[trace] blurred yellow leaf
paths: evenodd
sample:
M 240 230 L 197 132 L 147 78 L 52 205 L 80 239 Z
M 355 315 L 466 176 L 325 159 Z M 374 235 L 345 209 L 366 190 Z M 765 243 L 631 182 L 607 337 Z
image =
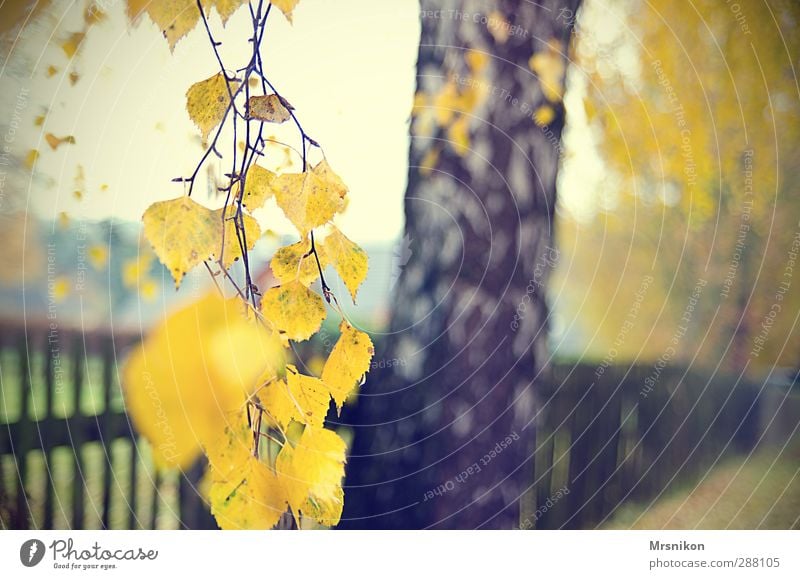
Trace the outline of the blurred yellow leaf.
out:
M 58 68 L 52 65 L 49 65 L 46 71 L 46 76 L 49 78 L 53 77 L 54 75 L 58 73 Z
M 85 32 L 76 32 L 72 33 L 68 39 L 62 43 L 61 47 L 67 57 L 71 59 L 77 52 L 86 35 Z
M 458 155 L 463 156 L 468 152 L 471 144 L 469 136 L 469 116 L 462 114 L 447 127 L 447 136 L 454 150 Z
M 326 315 L 324 301 L 321 297 L 298 281 L 294 281 L 284 285 L 272 288 L 266 291 L 262 298 L 261 308 L 264 315 L 292 340 L 299 341 L 306 340 L 319 330 Z
M 108 260 L 108 246 L 101 244 L 94 244 L 88 248 L 88 257 L 91 264 L 96 270 L 100 271 L 106 268 Z
M 222 122 L 230 104 L 230 94 L 225 76 L 220 72 L 208 78 L 194 84 L 188 89 L 186 94 L 187 102 L 186 107 L 190 117 L 194 123 L 200 130 L 204 141 L 209 133 Z M 238 82 L 230 81 L 230 91 L 235 92 L 238 86 Z
M 368 274 L 368 256 L 364 250 L 345 236 L 337 227 L 332 226 L 329 234 L 320 245 L 324 248 L 324 254 L 328 263 L 334 267 L 348 289 L 355 304 L 358 289 Z
M 555 103 L 562 101 L 564 89 L 565 58 L 561 53 L 561 43 L 555 39 L 550 41 L 544 50 L 536 52 L 529 60 L 529 67 L 539 78 L 542 90 L 546 99 Z
M 345 401 L 358 385 L 363 375 L 368 371 L 374 351 L 373 343 L 368 335 L 352 327 L 346 321 L 342 321 L 340 325 L 341 334 L 326 362 L 322 372 L 322 380 L 330 390 L 339 411 Z
M 24 163 L 29 170 L 33 168 L 35 164 L 39 157 L 39 151 L 34 149 L 28 151 L 25 158 Z
M 256 389 L 259 377 L 266 371 L 278 372 L 283 362 L 283 349 L 277 337 L 253 319 L 244 315 L 241 300 L 225 300 L 215 293 L 210 293 L 199 300 L 169 315 L 162 323 L 155 327 L 141 344 L 134 348 L 123 369 L 123 384 L 128 411 L 138 429 L 153 446 L 154 457 L 158 465 L 184 468 L 190 466 L 200 452 L 201 445 L 209 445 L 222 434 L 222 429 L 236 412 L 241 412 L 247 396 Z
M 533 119 L 536 124 L 541 127 L 547 126 L 552 122 L 555 117 L 555 112 L 553 108 L 549 105 L 540 105 L 533 114 Z
M 156 299 L 158 286 L 155 280 L 149 278 L 142 281 L 139 288 L 139 292 L 142 297 L 147 301 L 152 301 Z
M 53 281 L 52 292 L 53 297 L 56 302 L 62 302 L 69 296 L 71 289 L 69 281 L 66 276 L 59 276 Z
M 246 246 L 248 250 L 252 250 L 261 235 L 260 227 L 253 217 L 243 212 L 242 219 L 244 230 L 237 233 L 237 227 L 235 219 L 236 207 L 230 204 L 225 210 L 224 245 L 222 237 L 218 233 L 213 252 L 214 255 L 222 255 L 224 268 L 229 268 L 236 261 L 242 258 L 242 247 L 239 236 L 243 236 L 241 240 Z M 218 225 L 217 229 L 221 232 L 222 214 L 222 208 L 213 212 Z
M 282 99 L 276 94 L 251 96 L 248 101 L 248 109 L 250 118 L 280 124 L 292 118 L 290 112 L 293 108 L 289 103 Z

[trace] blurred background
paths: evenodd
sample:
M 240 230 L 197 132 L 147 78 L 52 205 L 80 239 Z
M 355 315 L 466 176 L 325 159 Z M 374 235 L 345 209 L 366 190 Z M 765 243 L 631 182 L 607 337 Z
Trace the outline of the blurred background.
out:
M 800 331 L 800 215 L 798 139 L 800 128 L 800 8 L 792 1 L 571 1 L 518 9 L 510 2 L 300 0 L 291 24 L 277 17 L 268 25 L 265 54 L 270 74 L 350 189 L 348 210 L 337 223 L 368 252 L 371 267 L 357 304 L 342 302 L 348 316 L 375 340 L 377 354 L 360 396 L 330 420 L 351 446 L 343 527 L 692 528 L 800 528 Z M 214 287 L 202 267 L 189 274 L 179 292 L 142 235 L 141 214 L 152 202 L 176 197 L 204 147 L 184 109 L 186 87 L 217 70 L 205 33 L 195 29 L 172 52 L 146 16 L 132 27 L 122 0 L 62 3 L 8 0 L 0 4 L 0 241 L 0 520 L 4 528 L 214 528 L 202 496 L 202 463 L 185 472 L 159 471 L 126 412 L 119 369 L 129 351 L 166 315 Z M 265 232 L 251 256 L 264 277 L 273 250 L 297 240 L 291 225 L 273 203 L 255 213 Z M 295 349 L 297 360 L 317 374 L 339 331 L 331 316 L 319 336 Z M 247 17 L 239 12 L 225 25 L 211 17 L 234 61 L 246 52 Z M 273 170 L 300 171 L 301 162 L 288 146 L 274 145 L 264 162 Z M 214 160 L 204 178 L 210 205 L 223 203 L 212 192 L 224 165 Z M 296 136 L 277 127 L 276 138 L 298 147 Z

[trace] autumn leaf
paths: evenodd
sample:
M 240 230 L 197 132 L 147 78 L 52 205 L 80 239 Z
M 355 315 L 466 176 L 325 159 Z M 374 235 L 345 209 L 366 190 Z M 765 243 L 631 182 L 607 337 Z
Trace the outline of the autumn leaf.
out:
M 278 455 L 275 467 L 279 478 L 286 492 L 286 498 L 296 517 L 307 510 L 307 499 L 313 499 L 318 505 L 341 501 L 341 482 L 344 475 L 344 465 L 346 461 L 346 443 L 332 430 L 307 426 L 293 449 L 287 443 Z M 324 514 L 329 517 L 333 510 L 329 507 L 324 509 Z
M 94 268 L 99 271 L 103 270 L 106 268 L 108 260 L 108 246 L 101 244 L 95 244 L 89 247 L 88 252 L 89 261 Z
M 186 94 L 187 102 L 186 107 L 190 117 L 201 132 L 203 139 L 207 139 L 209 133 L 222 122 L 230 104 L 230 94 L 236 91 L 239 83 L 235 81 L 228 82 L 222 73 L 218 73 L 194 84 L 189 88 Z
M 242 202 L 250 211 L 260 208 L 274 193 L 272 183 L 277 176 L 275 173 L 253 163 L 246 173 L 244 193 Z
M 331 231 L 322 243 L 327 262 L 334 267 L 340 277 L 344 282 L 355 302 L 358 289 L 366 277 L 368 270 L 368 256 L 364 250 L 345 236 L 338 228 L 332 226 Z
M 85 32 L 76 32 L 71 34 L 67 40 L 62 43 L 61 47 L 66 56 L 70 59 L 74 57 L 86 36 Z
M 221 529 L 227 530 L 250 529 L 259 529 L 264 530 L 273 528 L 286 510 L 287 502 L 286 492 L 278 478 L 268 466 L 254 457 L 250 457 L 243 467 L 232 472 L 227 480 L 213 482 L 209 492 L 209 500 L 212 513 Z
M 212 0 L 211 2 L 214 6 L 222 21 L 224 26 L 232 15 L 242 6 L 248 1 L 246 0 Z M 207 0 L 203 3 L 209 2 Z
M 331 398 L 328 388 L 320 379 L 310 376 L 300 374 L 294 365 L 286 364 L 286 380 L 274 381 L 259 391 L 259 399 L 280 428 L 285 430 L 292 420 L 313 426 L 322 427 L 327 414 Z
M 374 347 L 371 340 L 367 334 L 352 327 L 346 321 L 342 321 L 340 325 L 341 334 L 326 362 L 322 372 L 322 380 L 330 390 L 339 411 L 346 399 L 355 389 L 364 374 L 368 371 L 374 351 Z
M 280 9 L 290 23 L 292 23 L 292 13 L 297 4 L 298 4 L 299 0 L 272 0 L 271 3 L 279 9 Z
M 244 313 L 242 302 L 238 299 L 226 300 L 212 291 L 200 299 L 172 313 L 152 330 L 144 341 L 133 349 L 122 371 L 126 408 L 137 429 L 152 445 L 156 463 L 162 467 L 189 467 L 200 453 L 201 445 L 208 447 L 222 435 L 223 425 L 228 424 L 233 414 L 240 412 L 248 395 L 255 391 L 263 374 L 282 372 L 283 348 L 276 335 Z
M 36 163 L 38 159 L 40 154 L 38 150 L 33 149 L 28 151 L 24 160 L 24 165 L 30 170 L 32 170 Z
M 539 78 L 544 97 L 551 102 L 556 103 L 560 102 L 563 97 L 564 88 L 563 84 L 565 71 L 565 65 L 564 58 L 561 53 L 562 48 L 560 41 L 552 39 L 544 50 L 535 53 L 529 60 L 529 67 Z
M 76 140 L 74 136 L 56 137 L 51 133 L 46 133 L 45 138 L 52 150 L 56 150 L 60 146 L 63 144 L 75 144 Z
M 338 176 L 330 168 L 326 161 L 323 161 L 310 171 L 301 173 L 280 174 L 272 183 L 277 203 L 287 217 L 304 237 L 312 229 L 327 223 L 338 212 L 344 208 L 344 198 L 347 192 L 347 188 Z
M 326 315 L 324 301 L 321 297 L 298 281 L 294 281 L 287 284 L 272 288 L 266 291 L 262 297 L 261 308 L 264 315 L 292 340 L 301 341 L 306 340 L 319 330 Z
M 251 216 L 242 212 L 243 231 L 237 232 L 237 225 L 235 220 L 236 206 L 229 205 L 225 208 L 224 237 L 219 233 L 216 245 L 212 253 L 217 256 L 222 256 L 223 266 L 227 269 L 236 261 L 242 258 L 242 247 L 239 235 L 249 251 L 253 248 L 261 235 L 261 231 L 257 221 Z M 219 225 L 218 230 L 221 231 L 222 215 L 223 209 L 219 209 L 214 212 L 214 217 Z
M 553 108 L 549 105 L 542 105 L 537 108 L 532 117 L 537 126 L 544 127 L 550 124 L 554 120 L 555 116 L 555 112 Z
M 284 122 L 291 118 L 290 111 L 294 109 L 289 103 L 276 94 L 251 96 L 248 101 L 248 109 L 250 118 L 279 124 Z
M 153 203 L 143 214 L 144 233 L 160 260 L 171 271 L 177 290 L 184 275 L 189 271 L 221 248 L 220 237 L 221 225 L 220 214 L 205 207 L 185 195 L 176 199 Z
M 159 28 L 170 46 L 170 50 L 174 50 L 176 44 L 197 25 L 200 15 L 195 0 L 161 0 L 145 2 L 141 0 L 128 0 L 128 13 L 133 21 L 143 9 Z
M 306 286 L 310 285 L 319 277 L 319 268 L 313 255 L 309 255 L 311 245 L 309 239 L 304 239 L 296 243 L 277 249 L 270 263 L 270 267 L 274 275 L 281 285 L 296 280 Z M 322 245 L 317 245 L 317 252 L 324 268 L 325 254 Z

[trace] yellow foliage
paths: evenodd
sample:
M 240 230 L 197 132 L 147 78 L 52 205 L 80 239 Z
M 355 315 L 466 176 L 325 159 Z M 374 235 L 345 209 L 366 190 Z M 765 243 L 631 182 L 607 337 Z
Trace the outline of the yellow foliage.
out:
M 297 341 L 302 341 L 306 340 L 319 330 L 326 316 L 325 304 L 321 297 L 298 281 L 295 281 L 267 290 L 262 297 L 261 308 L 265 317 L 273 323 L 277 329 L 286 334 L 288 338 Z
M 308 255 L 312 246 L 307 238 L 295 243 L 278 249 L 271 260 L 270 265 L 273 274 L 281 285 L 296 280 L 307 286 L 314 282 L 319 276 L 319 269 L 313 255 Z M 317 244 L 317 253 L 321 261 L 321 266 L 325 265 L 325 250 L 322 244 Z
M 254 163 L 248 170 L 246 175 L 244 193 L 242 202 L 248 209 L 253 210 L 260 208 L 274 193 L 272 186 L 273 180 L 278 176 L 274 173 Z
M 529 68 L 539 77 L 541 88 L 546 99 L 552 102 L 557 103 L 561 101 L 563 97 L 564 87 L 564 80 L 566 68 L 564 58 L 562 54 L 563 48 L 558 40 L 553 39 L 549 42 L 544 50 L 536 52 L 529 60 Z
M 194 84 L 186 92 L 187 103 L 186 107 L 190 117 L 201 132 L 203 139 L 207 138 L 210 132 L 222 122 L 230 105 L 230 95 L 238 89 L 238 81 L 227 81 L 223 73 L 218 73 Z
M 329 234 L 321 244 L 327 263 L 333 266 L 345 284 L 355 303 L 358 289 L 366 277 L 368 270 L 368 256 L 364 250 L 345 236 L 338 228 L 332 226 Z
M 346 444 L 336 433 L 331 430 L 307 426 L 294 449 L 286 444 L 278 455 L 276 462 L 276 471 L 285 490 L 288 503 L 297 518 L 308 510 L 312 511 L 310 516 L 319 515 L 319 509 L 307 509 L 307 502 L 310 498 L 318 505 L 326 505 L 321 517 L 333 519 L 336 509 L 329 504 L 341 504 L 341 481 L 344 475 L 344 466 L 346 459 Z M 331 524 L 339 522 L 337 518 Z
M 285 16 L 290 23 L 292 22 L 292 13 L 297 4 L 298 4 L 299 0 L 273 0 L 271 3 L 280 10 Z
M 287 503 L 285 491 L 279 480 L 268 466 L 254 457 L 250 457 L 244 466 L 232 472 L 227 480 L 213 482 L 209 492 L 211 511 L 220 527 L 225 530 L 256 529 L 263 530 L 270 529 L 276 525 L 285 511 Z
M 286 380 L 274 381 L 258 392 L 261 402 L 281 429 L 285 430 L 292 420 L 315 427 L 322 427 L 330 404 L 330 393 L 326 385 L 317 378 L 300 374 L 294 365 L 286 365 Z
M 108 246 L 101 244 L 94 244 L 88 248 L 88 257 L 91 264 L 96 270 L 100 271 L 106 268 L 108 260 Z
M 344 200 L 347 190 L 339 177 L 331 170 L 326 161 L 322 161 L 310 171 L 299 173 L 289 173 L 280 175 L 271 182 L 277 203 L 287 217 L 295 226 L 303 237 L 312 229 L 325 224 L 344 208 Z
M 219 437 L 223 427 L 243 408 L 247 395 L 256 389 L 259 377 L 266 371 L 276 373 L 282 370 L 283 348 L 276 336 L 243 312 L 243 304 L 237 299 L 227 301 L 213 292 L 172 314 L 149 333 L 145 341 L 134 349 L 123 369 L 123 386 L 128 411 L 137 428 L 153 446 L 154 458 L 159 466 L 186 468 L 196 459 L 202 445 L 208 445 Z
M 340 336 L 323 368 L 322 379 L 329 389 L 339 411 L 346 399 L 356 388 L 364 374 L 368 371 L 374 351 L 374 347 L 371 340 L 367 334 L 352 327 L 345 320 L 340 325 Z

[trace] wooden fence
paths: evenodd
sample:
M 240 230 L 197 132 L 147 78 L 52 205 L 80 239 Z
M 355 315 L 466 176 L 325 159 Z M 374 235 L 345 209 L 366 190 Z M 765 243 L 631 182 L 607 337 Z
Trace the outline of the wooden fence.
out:
M 117 370 L 128 349 L 140 339 L 139 334 L 52 329 L 46 325 L 0 324 L 0 522 L 9 528 L 215 528 L 198 489 L 203 465 L 170 476 L 154 470 L 147 445 L 142 443 L 124 411 Z M 601 374 L 595 365 L 555 366 L 542 397 L 543 405 L 538 425 L 534 488 L 524 502 L 523 528 L 590 528 L 613 513 L 614 509 L 629 500 L 649 500 L 671 486 L 697 477 L 723 454 L 751 448 L 758 434 L 758 388 L 744 381 L 667 367 L 656 373 L 652 366 L 608 367 Z
M 164 475 L 154 469 L 147 445 L 142 443 L 125 413 L 119 385 L 118 368 L 128 349 L 141 338 L 137 333 L 62 329 L 44 324 L 8 324 L 0 324 L 0 517 L 4 527 L 20 528 L 216 528 L 205 507 L 198 487 L 203 468 L 199 464 L 186 472 Z
M 760 390 L 755 384 L 735 377 L 670 367 L 658 369 L 651 365 L 606 367 L 581 364 L 552 367 L 537 428 L 534 489 L 523 508 L 522 528 L 556 529 L 594 528 L 627 501 L 649 501 L 671 487 L 693 481 L 722 457 L 752 448 L 758 439 Z

